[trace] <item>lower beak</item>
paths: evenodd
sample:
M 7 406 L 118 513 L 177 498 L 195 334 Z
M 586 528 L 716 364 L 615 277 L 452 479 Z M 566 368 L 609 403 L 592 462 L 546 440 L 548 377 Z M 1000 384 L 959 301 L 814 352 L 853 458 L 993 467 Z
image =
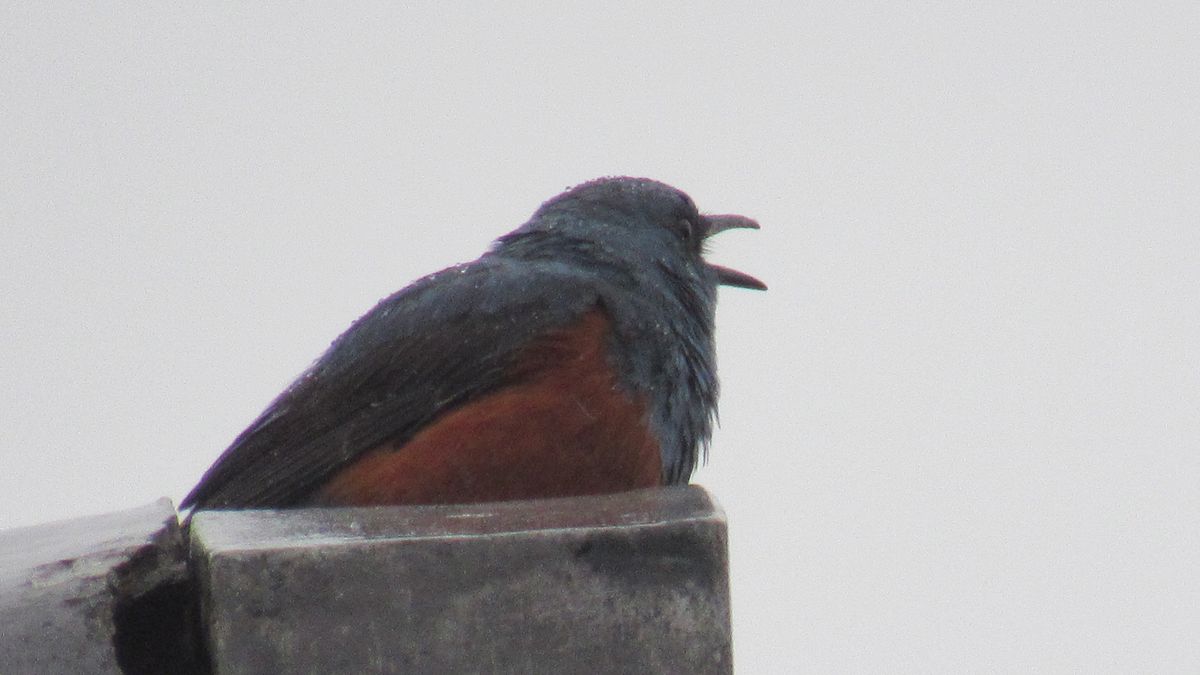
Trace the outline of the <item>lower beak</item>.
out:
M 745 273 L 725 267 L 709 263 L 708 267 L 716 272 L 720 285 L 724 285 L 749 289 L 760 290 L 767 290 L 765 283 L 754 277 Z
M 737 215 L 710 215 L 704 217 L 707 227 L 705 235 L 706 238 L 729 229 L 759 229 L 759 224 L 752 219 Z M 715 272 L 720 284 L 729 286 L 766 291 L 767 287 L 763 282 L 752 276 L 736 270 L 709 263 L 708 267 Z

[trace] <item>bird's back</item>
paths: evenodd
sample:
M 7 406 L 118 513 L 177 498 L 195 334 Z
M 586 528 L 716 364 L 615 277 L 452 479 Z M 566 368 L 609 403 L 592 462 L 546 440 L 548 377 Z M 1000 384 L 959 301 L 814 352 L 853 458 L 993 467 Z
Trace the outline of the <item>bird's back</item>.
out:
M 537 336 L 572 325 L 597 306 L 598 292 L 583 280 L 550 266 L 522 264 L 487 255 L 476 262 L 444 270 L 419 281 L 384 300 L 358 320 L 233 442 L 180 505 L 187 508 L 289 507 L 314 501 L 321 486 L 366 453 L 388 445 L 400 447 L 431 420 L 509 384 L 516 374 L 516 360 Z

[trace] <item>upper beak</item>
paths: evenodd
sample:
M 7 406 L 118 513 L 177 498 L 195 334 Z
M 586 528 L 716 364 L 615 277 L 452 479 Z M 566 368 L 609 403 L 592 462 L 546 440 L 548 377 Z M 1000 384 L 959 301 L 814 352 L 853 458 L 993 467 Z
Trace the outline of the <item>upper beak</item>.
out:
M 708 227 L 705 234 L 706 238 L 729 229 L 759 229 L 759 224 L 754 220 L 744 216 L 736 215 L 710 215 L 703 217 Z M 715 272 L 720 284 L 749 289 L 766 290 L 767 286 L 763 282 L 752 276 L 723 266 L 708 263 L 708 267 Z

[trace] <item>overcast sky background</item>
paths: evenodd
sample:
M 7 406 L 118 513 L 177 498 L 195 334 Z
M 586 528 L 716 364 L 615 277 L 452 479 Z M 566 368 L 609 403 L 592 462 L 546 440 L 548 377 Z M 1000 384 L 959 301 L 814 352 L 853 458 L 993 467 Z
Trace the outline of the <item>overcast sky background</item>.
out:
M 1197 670 L 1200 656 L 1200 5 L 1029 2 L 975 10 L 931 4 L 721 5 L 618 3 L 497 10 L 359 3 L 356 7 L 99 5 L 8 2 L 0 15 L 0 528 L 136 506 L 166 494 L 178 501 L 228 442 L 355 317 L 417 276 L 475 256 L 562 188 L 605 174 L 649 175 L 687 190 L 704 210 L 753 215 L 764 229 L 722 235 L 710 258 L 761 276 L 770 292 L 721 291 L 718 340 L 724 398 L 710 463 L 696 478 L 722 501 L 730 521 L 736 665 L 744 673 L 814 670 Z

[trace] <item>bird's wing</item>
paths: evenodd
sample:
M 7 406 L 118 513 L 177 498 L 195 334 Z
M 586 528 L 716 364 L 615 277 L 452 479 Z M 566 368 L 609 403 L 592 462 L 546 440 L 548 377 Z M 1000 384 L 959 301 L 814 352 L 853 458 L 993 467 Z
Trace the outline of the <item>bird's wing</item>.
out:
M 464 402 L 505 385 L 514 356 L 534 337 L 571 323 L 597 304 L 598 292 L 554 264 L 535 265 L 486 256 L 476 262 L 451 268 L 423 279 L 380 302 L 339 337 L 316 363 L 284 392 L 222 454 L 180 506 L 204 508 L 286 507 L 304 503 L 328 478 L 363 453 L 386 443 L 402 444 L 427 422 Z

